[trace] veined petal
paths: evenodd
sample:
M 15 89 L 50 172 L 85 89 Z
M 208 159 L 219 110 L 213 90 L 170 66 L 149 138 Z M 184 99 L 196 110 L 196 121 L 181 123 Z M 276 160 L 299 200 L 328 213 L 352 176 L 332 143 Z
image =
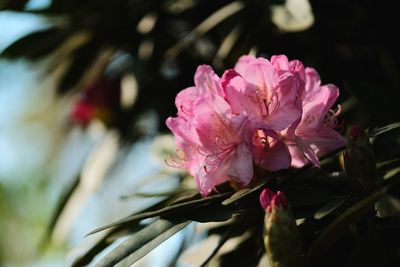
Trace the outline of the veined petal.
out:
M 265 126 L 276 131 L 280 131 L 285 129 L 301 117 L 302 113 L 302 108 L 301 95 L 303 91 L 303 85 L 302 81 L 298 79 L 293 75 L 289 73 L 286 73 L 279 82 L 279 87 L 277 90 L 277 99 L 275 99 L 279 106 L 272 110 L 268 120 L 267 121 Z
M 275 92 L 279 84 L 278 77 L 277 73 L 272 65 L 267 59 L 263 58 L 258 58 L 253 61 L 248 65 L 243 74 L 241 74 L 244 79 L 249 83 L 257 87 L 256 93 L 258 98 L 266 99 L 268 101 L 272 96 Z
M 275 171 L 283 169 L 289 168 L 291 163 L 291 157 L 288 149 L 285 143 L 279 139 L 277 135 L 269 131 L 258 129 L 254 131 L 252 139 L 252 155 L 255 163 L 260 166 L 270 171 Z
M 330 84 L 322 86 L 316 91 L 311 95 L 309 97 L 308 101 L 303 104 L 303 115 L 301 123 L 299 126 L 300 129 L 307 128 L 319 128 L 323 122 L 325 116 L 338 97 L 339 95 L 339 89 L 335 86 Z
M 220 78 L 216 75 L 211 66 L 207 65 L 201 65 L 197 68 L 194 79 L 196 88 L 199 92 L 198 94 L 199 96 L 207 94 L 216 94 L 220 96 L 223 96 L 222 87 L 221 89 L 220 82 Z
M 250 151 L 246 144 L 242 143 L 237 146 L 237 147 L 232 159 L 231 159 L 229 163 L 230 167 L 228 170 L 228 175 L 238 182 L 245 185 L 249 184 L 253 176 L 253 169 L 252 156 Z
M 306 131 L 299 132 L 297 135 L 301 138 L 304 143 L 312 148 L 315 153 L 317 157 L 325 156 L 326 154 L 342 147 L 346 144 L 346 139 L 342 137 L 339 133 L 332 129 L 327 127 L 322 127 L 318 129 L 310 129 Z
M 312 148 L 308 142 L 304 142 L 302 138 L 298 137 L 295 138 L 295 143 L 306 159 L 307 163 L 311 163 L 315 166 L 320 167 L 320 163 L 318 158 L 315 152 Z
M 298 76 L 302 81 L 306 81 L 305 67 L 304 67 L 303 63 L 298 60 L 293 60 L 289 62 L 289 64 L 290 72 Z
M 290 154 L 292 158 L 291 162 L 291 166 L 296 168 L 300 168 L 309 163 L 308 159 L 306 158 L 304 154 L 297 145 L 293 144 L 289 145 L 288 146 L 288 147 Z
M 234 69 L 235 69 L 235 71 L 242 75 L 244 75 L 245 72 L 249 64 L 250 64 L 256 60 L 256 57 L 255 57 L 251 55 L 243 55 L 245 56 L 241 56 L 237 62 Z
M 284 55 L 275 55 L 271 57 L 271 63 L 279 74 L 286 72 L 290 72 L 290 68 L 288 58 Z
M 167 126 L 172 132 L 176 138 L 184 140 L 185 142 L 189 142 L 194 144 L 198 144 L 199 142 L 199 138 L 197 133 L 192 125 L 183 118 L 181 117 L 169 117 L 166 121 Z
M 229 180 L 228 171 L 232 166 L 229 159 L 233 156 L 229 154 L 227 159 L 217 166 L 212 166 L 207 163 L 207 156 L 203 157 L 202 159 L 198 161 L 199 164 L 193 175 L 194 175 L 196 183 L 202 195 L 205 196 L 209 195 L 214 188 L 216 186 L 220 184 Z
M 193 118 L 195 127 L 199 137 L 200 142 L 207 150 L 214 151 L 218 151 L 222 148 L 225 148 L 240 142 L 240 133 L 242 124 L 245 118 L 244 114 L 237 116 L 232 114 L 229 104 L 221 97 L 214 95 L 212 96 L 204 97 L 197 103 L 195 108 L 196 114 L 195 118 Z
M 257 98 L 256 93 L 257 87 L 253 85 L 246 82 L 240 75 L 236 74 L 235 76 L 233 72 L 229 72 L 225 77 L 229 76 L 229 80 L 227 79 L 224 80 L 225 84 L 225 90 L 226 98 L 232 108 L 232 112 L 235 114 L 239 114 L 244 112 L 250 117 L 257 118 L 262 116 L 261 111 L 263 107 L 259 106 L 264 104 L 261 100 Z
M 188 119 L 192 117 L 193 115 L 193 106 L 195 101 L 197 100 L 198 96 L 197 88 L 193 87 L 188 87 L 178 93 L 175 99 L 175 104 L 177 108 L 178 112 L 177 115 L 184 118 Z
M 214 180 L 212 176 L 204 167 L 200 167 L 196 173 L 194 175 L 195 181 L 200 192 L 203 196 L 206 196 L 210 194 L 214 188 L 215 186 Z
M 312 92 L 317 91 L 318 91 L 319 87 L 320 87 L 321 83 L 320 77 L 317 71 L 313 68 L 308 67 L 306 68 L 305 69 L 305 92 L 306 96 L 308 95 L 312 95 Z

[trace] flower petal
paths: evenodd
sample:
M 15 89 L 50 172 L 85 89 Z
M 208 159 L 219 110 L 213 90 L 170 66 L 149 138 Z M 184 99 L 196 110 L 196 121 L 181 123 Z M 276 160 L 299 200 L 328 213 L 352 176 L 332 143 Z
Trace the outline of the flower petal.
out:
M 324 117 L 337 99 L 339 95 L 339 89 L 335 86 L 331 84 L 322 86 L 311 94 L 307 93 L 308 100 L 303 105 L 303 114 L 302 121 L 299 127 L 301 128 L 319 128 L 324 120 Z
M 278 76 L 273 66 L 267 59 L 263 58 L 258 58 L 255 60 L 250 62 L 242 75 L 243 78 L 249 83 L 253 84 L 258 88 L 257 92 L 257 96 L 262 98 L 269 99 L 275 92 L 279 84 L 278 80 Z
M 301 96 L 303 89 L 303 83 L 293 75 L 288 73 L 279 81 L 279 87 L 277 91 L 279 107 L 275 111 L 274 113 L 269 116 L 268 122 L 265 126 L 276 131 L 280 131 L 286 128 L 301 117 L 302 113 L 302 107 Z
M 250 55 L 243 55 L 245 56 L 241 56 L 237 62 L 234 69 L 235 69 L 235 71 L 242 75 L 244 75 L 245 71 L 250 63 L 254 62 L 256 59 L 254 56 Z
M 198 95 L 197 88 L 193 87 L 190 87 L 183 90 L 178 93 L 175 99 L 175 104 L 177 108 L 178 112 L 177 115 L 184 118 L 188 119 L 192 117 L 193 115 L 193 107 L 194 103 L 197 99 Z
M 234 155 L 232 159 L 229 163 L 230 167 L 228 171 L 228 175 L 237 181 L 245 185 L 249 184 L 253 176 L 253 168 L 252 157 L 251 153 L 246 144 L 242 143 L 243 144 L 239 144 Z
M 285 143 L 280 140 L 277 135 L 269 131 L 257 129 L 254 133 L 252 140 L 252 155 L 255 163 L 260 166 L 270 171 L 275 171 L 283 169 L 289 168 L 291 163 L 291 157 L 288 149 Z M 256 139 L 263 139 L 261 142 Z M 264 132 L 264 136 L 260 131 Z
M 317 130 L 311 129 L 308 131 L 298 133 L 298 135 L 306 145 L 308 145 L 312 148 L 315 153 L 317 157 L 325 156 L 326 154 L 342 147 L 346 144 L 346 139 L 342 137 L 339 133 L 332 129 L 327 127 L 323 127 Z
M 211 66 L 207 65 L 201 65 L 197 68 L 194 79 L 196 88 L 199 92 L 199 96 L 207 94 L 216 94 L 220 96 L 223 96 L 222 87 L 221 89 L 220 82 L 220 78 L 216 75 Z

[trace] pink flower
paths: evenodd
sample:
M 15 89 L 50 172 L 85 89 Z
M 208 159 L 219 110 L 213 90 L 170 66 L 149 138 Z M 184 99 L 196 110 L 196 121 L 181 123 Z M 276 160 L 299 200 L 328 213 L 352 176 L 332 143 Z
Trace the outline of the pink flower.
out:
M 347 141 L 334 129 L 338 126 L 336 117 L 340 114 L 340 106 L 337 112 L 330 109 L 338 98 L 339 94 L 339 89 L 333 84 L 322 85 L 318 73 L 312 68 L 305 68 L 305 91 L 303 97 L 303 112 L 302 117 L 298 124 L 295 124 L 286 131 L 285 136 L 292 158 L 292 165 L 296 167 L 301 167 L 310 162 L 319 167 L 319 162 L 318 158 L 345 145 Z
M 281 131 L 288 127 L 301 117 L 302 107 L 301 96 L 304 89 L 304 82 L 301 78 L 301 69 L 304 73 L 301 63 L 294 62 L 290 65 L 286 57 L 282 56 L 273 57 L 271 62 L 263 58 L 257 58 L 250 56 L 243 56 L 239 60 L 235 67 L 235 70 L 230 70 L 225 73 L 222 79 L 222 85 L 224 88 L 226 98 L 232 107 L 232 112 L 237 113 L 243 112 L 248 116 L 250 121 L 250 135 L 253 159 L 256 164 L 270 171 L 274 171 L 290 167 L 291 161 L 291 157 L 287 147 L 280 138 L 277 132 Z
M 233 114 L 230 106 L 222 96 L 222 89 L 219 83 L 219 79 L 209 66 L 200 66 L 197 71 L 195 77 L 195 86 L 184 90 L 176 97 L 176 105 L 179 111 L 177 118 L 167 118 L 167 125 L 175 135 L 178 148 L 184 152 L 185 156 L 182 160 L 183 167 L 188 169 L 194 177 L 200 192 L 204 195 L 208 195 L 213 189 L 217 185 L 226 181 L 231 180 L 246 185 L 249 183 L 253 175 L 253 169 L 251 153 L 246 144 L 242 135 L 243 130 L 247 122 L 247 117 L 243 114 Z
M 233 70 L 226 70 L 221 79 L 216 75 L 210 66 L 202 65 L 197 68 L 194 79 L 195 85 L 180 92 L 176 97 L 175 104 L 178 110 L 177 117 L 169 117 L 166 123 L 175 136 L 177 147 L 182 152 L 175 162 L 180 167 L 187 169 L 194 177 L 201 194 L 208 195 L 218 185 L 227 181 L 248 185 L 253 177 L 253 163 L 266 170 L 275 171 L 293 166 L 300 167 L 309 162 L 319 166 L 319 157 L 345 144 L 344 139 L 334 130 L 337 126 L 336 117 L 339 112 L 335 112 L 330 109 L 338 97 L 339 91 L 334 85 L 321 85 L 320 79 L 316 71 L 310 68 L 305 68 L 299 60 L 289 61 L 285 55 L 273 56 L 270 60 L 248 56 L 241 57 Z
M 223 82 L 227 101 L 231 104 L 234 113 L 238 113 L 245 111 L 251 120 L 259 127 L 278 131 L 286 128 L 301 116 L 301 102 L 300 98 L 305 84 L 295 75 L 289 71 L 284 72 L 277 69 L 266 59 L 262 58 L 256 58 L 249 56 L 245 56 L 240 58 L 234 70 L 227 71 L 224 75 Z

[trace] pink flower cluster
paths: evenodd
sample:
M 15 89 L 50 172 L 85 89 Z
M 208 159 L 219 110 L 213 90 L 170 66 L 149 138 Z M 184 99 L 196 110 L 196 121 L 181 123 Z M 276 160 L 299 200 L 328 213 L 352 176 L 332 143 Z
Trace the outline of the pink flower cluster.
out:
M 174 160 L 177 165 L 186 169 L 193 175 L 201 194 L 207 195 L 218 185 L 228 180 L 245 186 L 249 184 L 253 177 L 253 164 L 271 172 L 292 167 L 300 167 L 309 162 L 319 167 L 319 157 L 344 145 L 346 140 L 335 131 L 337 113 L 330 109 L 338 97 L 340 91 L 333 84 L 322 85 L 318 74 L 313 68 L 307 68 L 298 60 L 289 61 L 285 55 L 273 56 L 270 61 L 264 58 L 257 58 L 247 55 L 240 58 L 234 69 L 227 70 L 220 79 L 209 65 L 199 65 L 194 77 L 195 85 L 183 90 L 177 95 L 175 103 L 178 110 L 177 117 L 171 117 L 166 120 L 167 125 L 174 135 L 179 150 Z

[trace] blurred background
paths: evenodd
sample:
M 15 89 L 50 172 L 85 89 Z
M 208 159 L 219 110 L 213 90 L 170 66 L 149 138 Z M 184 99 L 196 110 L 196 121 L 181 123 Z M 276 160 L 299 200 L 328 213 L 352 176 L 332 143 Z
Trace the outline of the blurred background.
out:
M 182 173 L 165 165 L 164 160 L 175 151 L 172 137 L 167 132 L 165 120 L 176 113 L 174 99 L 177 92 L 193 84 L 193 76 L 198 64 L 211 64 L 218 74 L 233 66 L 240 55 L 247 54 L 269 57 L 275 54 L 285 54 L 291 59 L 297 59 L 317 69 L 324 83 L 334 83 L 342 90 L 339 102 L 343 103 L 343 117 L 347 125 L 380 126 L 400 119 L 397 107 L 400 96 L 399 42 L 395 32 L 397 11 L 393 1 L 321 0 L 250 0 L 246 1 L 178 0 L 90 0 L 86 1 L 64 0 L 0 0 L 0 266 L 65 266 L 96 237 L 85 235 L 93 229 L 128 215 L 162 199 L 162 193 L 171 191 L 178 186 Z M 138 265 L 164 266 L 178 249 L 185 233 L 180 233 L 158 249 L 143 259 Z M 142 197 L 157 192 L 159 197 Z

